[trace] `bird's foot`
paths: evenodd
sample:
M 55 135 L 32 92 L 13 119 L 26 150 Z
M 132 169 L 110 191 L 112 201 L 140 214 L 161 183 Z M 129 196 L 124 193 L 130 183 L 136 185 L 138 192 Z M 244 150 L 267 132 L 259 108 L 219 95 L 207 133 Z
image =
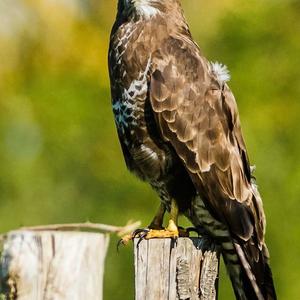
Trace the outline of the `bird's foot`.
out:
M 189 237 L 189 233 L 190 231 L 181 227 L 177 227 L 174 221 L 170 220 L 168 225 L 165 229 L 160 226 L 153 226 L 153 224 L 151 224 L 148 228 L 140 229 L 135 230 L 133 233 L 126 235 L 119 241 L 118 246 L 122 245 L 126 245 L 135 238 L 139 238 L 141 240 L 140 241 L 144 239 L 149 240 L 147 239 L 162 238 L 171 238 L 177 240 L 179 236 L 180 237 Z
M 129 244 L 128 243 L 136 238 L 144 239 L 147 234 L 151 231 L 159 231 L 162 229 L 153 229 L 149 227 L 147 228 L 137 229 L 131 233 L 124 236 L 120 239 L 117 245 L 118 250 L 121 245 L 125 246 Z
M 147 228 L 139 229 L 137 229 L 131 233 L 124 236 L 122 238 L 118 243 L 118 249 L 120 245 L 124 245 L 125 246 L 131 241 L 135 238 L 145 238 L 146 235 L 151 231 L 162 231 L 163 229 L 163 227 L 158 224 L 157 224 L 154 222 L 152 222 Z
M 181 227 L 177 227 L 174 221 L 170 220 L 168 226 L 164 229 L 155 229 L 151 228 L 142 230 L 136 230 L 134 238 L 135 237 L 142 239 L 166 238 L 171 238 L 176 239 L 179 237 L 187 237 L 189 236 L 189 232 Z

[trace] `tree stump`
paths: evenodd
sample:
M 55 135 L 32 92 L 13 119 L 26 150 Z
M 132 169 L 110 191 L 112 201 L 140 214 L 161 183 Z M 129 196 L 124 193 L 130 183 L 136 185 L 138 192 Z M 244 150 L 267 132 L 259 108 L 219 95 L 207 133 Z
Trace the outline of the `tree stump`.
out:
M 135 239 L 135 250 L 134 254 L 135 258 L 135 300 L 182 300 L 186 299 L 195 300 L 213 300 L 217 299 L 217 289 L 219 265 L 219 254 L 218 249 L 205 238 L 179 238 L 177 242 L 170 239 L 161 239 L 141 240 Z
M 104 262 L 109 241 L 109 235 L 100 233 L 49 231 L 27 231 L 21 230 L 8 233 L 5 237 L 1 258 L 0 273 L 0 299 L 11 300 L 80 300 L 85 299 L 98 300 L 102 300 L 103 288 L 103 284 Z

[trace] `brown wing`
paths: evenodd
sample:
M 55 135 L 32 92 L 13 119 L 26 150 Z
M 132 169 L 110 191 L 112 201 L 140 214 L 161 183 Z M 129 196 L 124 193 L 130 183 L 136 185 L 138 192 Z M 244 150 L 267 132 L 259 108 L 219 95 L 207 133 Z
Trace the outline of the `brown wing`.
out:
M 200 56 L 198 48 L 194 44 L 178 39 L 169 39 L 161 50 L 153 57 L 153 70 L 150 81 L 150 100 L 164 139 L 170 142 L 183 162 L 199 192 L 214 215 L 220 220 L 228 225 L 232 233 L 243 240 L 247 240 L 253 235 L 254 229 L 259 241 L 263 242 L 264 228 L 264 218 L 260 200 L 256 201 L 250 181 L 251 177 L 246 149 L 241 131 L 236 102 L 230 90 L 226 84 L 221 83 L 212 71 L 211 66 L 204 58 Z

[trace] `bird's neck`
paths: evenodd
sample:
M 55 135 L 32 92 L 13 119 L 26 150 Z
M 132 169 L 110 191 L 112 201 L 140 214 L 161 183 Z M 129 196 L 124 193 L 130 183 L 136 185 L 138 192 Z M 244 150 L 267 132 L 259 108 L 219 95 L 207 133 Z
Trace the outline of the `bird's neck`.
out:
M 132 19 L 138 20 L 142 19 L 146 20 L 154 18 L 159 16 L 166 19 L 173 18 L 179 21 L 184 21 L 186 24 L 182 8 L 179 0 L 118 0 L 118 14 L 119 18 L 121 17 L 125 19 Z

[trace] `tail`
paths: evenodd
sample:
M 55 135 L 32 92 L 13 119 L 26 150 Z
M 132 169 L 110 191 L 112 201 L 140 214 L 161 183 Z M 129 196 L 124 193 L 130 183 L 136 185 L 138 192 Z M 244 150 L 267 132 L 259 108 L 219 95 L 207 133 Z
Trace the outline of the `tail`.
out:
M 269 256 L 267 248 L 264 244 L 262 250 L 257 249 L 251 240 L 243 244 L 236 241 L 233 242 L 235 255 L 231 248 L 231 253 L 228 253 L 228 250 L 223 248 L 223 255 L 232 283 L 235 294 L 237 300 L 277 300 L 271 269 L 269 263 Z

